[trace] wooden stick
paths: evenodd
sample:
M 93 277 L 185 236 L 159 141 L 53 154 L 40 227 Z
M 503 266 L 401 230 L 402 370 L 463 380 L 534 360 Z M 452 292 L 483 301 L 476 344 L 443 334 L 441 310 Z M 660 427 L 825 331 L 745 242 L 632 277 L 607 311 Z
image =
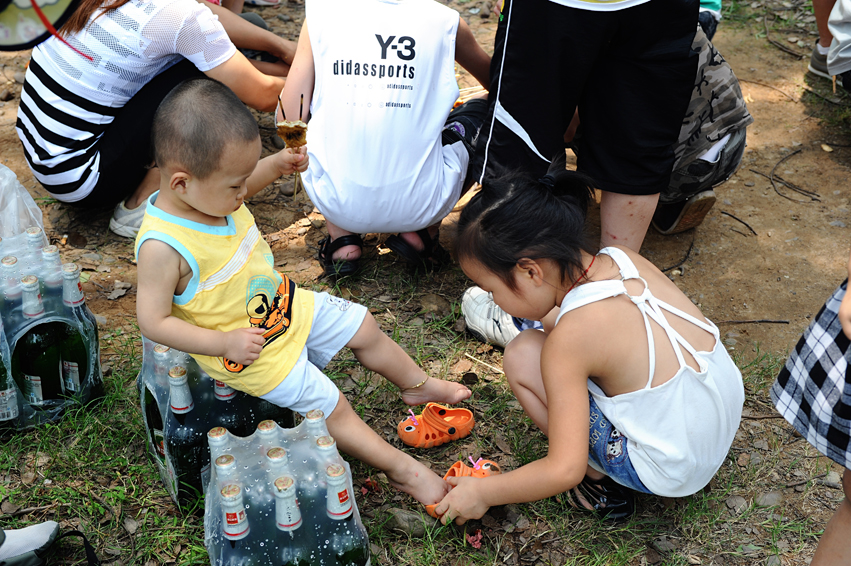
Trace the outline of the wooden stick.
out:
M 800 102 L 791 95 L 780 89 L 770 85 L 760 82 L 752 80 L 740 78 L 738 80 L 741 82 L 745 82 L 765 87 L 779 92 L 794 102 Z
M 303 120 L 302 115 L 303 117 L 303 99 L 304 97 L 302 93 L 300 99 L 299 116 L 299 120 L 302 121 Z
M 677 263 L 676 264 L 661 270 L 664 273 L 672 270 L 684 264 L 689 258 L 695 243 L 695 239 L 694 234 L 689 247 L 685 255 L 682 260 Z
M 474 361 L 488 368 L 497 373 L 504 375 L 504 371 L 491 365 L 484 362 L 474 357 L 469 354 L 465 353 L 465 356 Z
M 286 118 L 282 103 L 282 100 L 280 95 L 278 95 L 279 108 L 280 108 L 283 120 L 286 120 Z

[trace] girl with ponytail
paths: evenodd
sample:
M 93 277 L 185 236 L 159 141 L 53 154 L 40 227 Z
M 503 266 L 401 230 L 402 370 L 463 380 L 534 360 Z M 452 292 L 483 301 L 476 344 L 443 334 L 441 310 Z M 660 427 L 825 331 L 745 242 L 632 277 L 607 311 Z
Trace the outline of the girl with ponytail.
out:
M 718 328 L 655 266 L 627 247 L 611 246 L 594 253 L 586 244 L 585 219 L 593 185 L 589 178 L 571 171 L 560 170 L 538 179 L 515 173 L 490 182 L 461 212 L 455 249 L 463 271 L 511 316 L 544 321 L 544 331 L 524 330 L 505 347 L 504 368 L 510 387 L 530 418 L 550 440 L 547 455 L 516 470 L 484 478 L 448 478 L 454 487 L 435 510 L 445 522 L 480 518 L 490 506 L 538 500 L 566 491 L 573 506 L 617 521 L 633 514 L 635 491 L 676 498 L 692 494 L 706 486 L 725 459 L 739 425 L 744 398 L 742 377 L 720 340 Z

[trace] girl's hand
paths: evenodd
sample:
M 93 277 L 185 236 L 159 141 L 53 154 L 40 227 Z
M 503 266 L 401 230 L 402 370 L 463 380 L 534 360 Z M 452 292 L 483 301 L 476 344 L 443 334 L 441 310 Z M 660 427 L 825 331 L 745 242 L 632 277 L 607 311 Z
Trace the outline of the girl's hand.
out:
M 294 150 L 288 148 L 281 150 L 276 156 L 276 163 L 281 176 L 289 175 L 297 171 L 302 173 L 308 169 L 308 158 L 305 145 Z
M 241 328 L 235 330 L 223 333 L 224 345 L 224 358 L 237 363 L 247 366 L 259 358 L 265 340 L 262 335 L 265 331 L 260 328 Z
M 477 488 L 482 482 L 482 478 L 458 477 L 451 477 L 444 480 L 454 487 L 436 507 L 435 511 L 444 525 L 454 520 L 458 525 L 462 525 L 468 520 L 481 518 L 490 507 L 483 502 Z

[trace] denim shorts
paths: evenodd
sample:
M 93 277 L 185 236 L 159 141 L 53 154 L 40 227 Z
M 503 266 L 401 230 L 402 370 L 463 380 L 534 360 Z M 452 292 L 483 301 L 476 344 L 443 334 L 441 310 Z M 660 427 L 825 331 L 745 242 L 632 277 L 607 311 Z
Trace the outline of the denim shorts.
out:
M 628 445 L 628 439 L 617 430 L 601 411 L 589 392 L 590 415 L 589 440 L 589 461 L 593 463 L 592 467 L 597 468 L 619 484 L 642 493 L 652 493 L 640 480 L 629 458 Z

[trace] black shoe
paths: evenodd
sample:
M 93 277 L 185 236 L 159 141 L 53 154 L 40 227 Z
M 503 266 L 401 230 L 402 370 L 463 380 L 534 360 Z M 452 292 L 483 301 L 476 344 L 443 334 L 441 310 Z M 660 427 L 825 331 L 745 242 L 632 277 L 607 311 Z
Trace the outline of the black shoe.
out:
M 667 235 L 679 233 L 700 225 L 705 217 L 716 201 L 716 196 L 713 190 L 709 189 L 696 194 L 681 202 L 665 204 L 658 204 L 652 220 L 653 227 L 662 234 Z
M 425 246 L 422 251 L 418 251 L 399 235 L 392 235 L 385 240 L 385 245 L 400 256 L 418 272 L 434 271 L 438 270 L 451 261 L 449 254 L 439 243 L 439 233 L 432 238 L 426 228 L 416 232 Z
M 474 151 L 480 129 L 487 114 L 488 104 L 487 99 L 475 98 L 467 101 L 451 111 L 442 130 L 442 145 L 450 145 L 458 141 L 463 141 L 471 156 Z
M 628 519 L 635 512 L 634 491 L 619 484 L 607 476 L 599 480 L 593 480 L 586 475 L 581 483 L 567 492 L 568 502 L 576 509 L 598 514 L 602 518 L 616 522 Z
M 335 252 L 344 246 L 353 245 L 363 248 L 363 240 L 358 234 L 350 234 L 338 238 L 334 240 L 329 236 L 319 242 L 320 248 L 316 258 L 322 263 L 324 270 L 324 276 L 328 277 L 334 280 L 340 277 L 350 276 L 355 274 L 359 269 L 359 260 L 336 260 L 332 259 Z

